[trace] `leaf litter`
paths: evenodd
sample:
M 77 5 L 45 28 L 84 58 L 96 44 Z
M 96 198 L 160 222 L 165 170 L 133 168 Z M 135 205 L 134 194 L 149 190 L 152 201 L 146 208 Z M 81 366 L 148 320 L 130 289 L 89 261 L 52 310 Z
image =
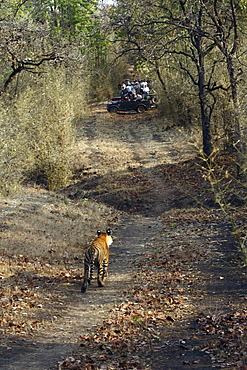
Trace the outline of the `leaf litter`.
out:
M 216 308 L 222 297 L 217 298 L 215 303 L 210 303 L 211 293 L 207 291 L 215 281 L 225 285 L 229 269 L 241 269 L 241 259 L 234 248 L 226 253 L 219 248 L 229 239 L 229 229 L 225 228 L 224 218 L 219 210 L 210 208 L 214 203 L 209 187 L 199 170 L 198 162 L 182 144 L 179 135 L 168 133 L 170 146 L 177 146 L 175 152 L 165 153 L 163 146 L 152 139 L 149 133 L 157 131 L 160 135 L 168 129 L 159 123 L 155 126 L 152 120 L 145 114 L 146 125 L 141 127 L 139 118 L 135 116 L 131 123 L 131 129 L 139 130 L 144 141 L 137 146 L 136 137 L 131 137 L 128 126 L 130 122 L 128 115 L 110 119 L 106 126 L 101 121 L 95 135 L 102 135 L 102 129 L 109 132 L 106 137 L 121 135 L 123 156 L 119 155 L 114 174 L 109 167 L 114 161 L 115 149 L 113 144 L 109 158 L 105 151 L 107 147 L 98 143 L 98 169 L 94 167 L 89 155 L 84 168 L 80 164 L 81 148 L 79 143 L 77 148 L 78 172 L 84 171 L 76 180 L 82 181 L 70 187 L 54 197 L 39 189 L 34 189 L 20 200 L 6 199 L 1 205 L 5 213 L 1 223 L 1 282 L 2 290 L 0 298 L 2 318 L 1 327 L 3 342 L 10 335 L 35 337 L 35 333 L 66 314 L 71 298 L 66 288 L 74 282 L 80 283 L 83 272 L 81 257 L 86 246 L 95 233 L 95 227 L 104 228 L 109 225 L 116 226 L 126 217 L 120 209 L 138 217 L 142 211 L 149 212 L 144 206 L 156 196 L 160 203 L 157 208 L 163 226 L 152 239 L 142 242 L 146 252 L 133 257 L 133 268 L 135 272 L 131 272 L 131 282 L 121 293 L 122 298 L 120 303 L 115 304 L 103 322 L 86 334 L 82 332 L 78 339 L 81 349 L 57 361 L 56 369 L 160 369 L 162 365 L 153 366 L 154 361 L 163 350 L 170 347 L 171 357 L 174 349 L 166 332 L 171 333 L 179 322 L 196 320 L 198 333 L 205 337 L 197 349 L 211 356 L 212 368 L 245 369 L 247 361 L 246 352 L 246 295 L 242 294 L 229 302 L 229 297 L 225 297 L 223 309 L 218 312 Z M 115 205 L 119 195 L 123 194 L 116 210 L 111 207 L 102 192 L 111 190 L 115 192 Z M 177 366 L 181 368 L 200 366 L 201 356 L 192 360 L 179 358 Z M 161 199 L 159 187 L 156 193 L 148 192 L 157 175 L 162 177 L 162 195 L 168 199 Z M 241 225 L 245 225 L 246 211 L 244 207 L 232 208 Z M 95 175 L 104 174 L 91 185 L 98 191 L 91 194 L 84 185 Z M 186 352 L 192 335 L 188 330 L 188 335 L 179 339 L 179 346 Z M 228 269 L 212 270 L 208 273 L 208 266 L 221 267 L 221 259 Z M 160 164 L 151 172 L 147 172 L 151 160 Z M 155 147 L 143 149 L 143 142 L 151 143 Z M 89 154 L 92 146 L 91 142 L 83 148 Z M 152 153 L 144 162 L 142 155 L 148 153 Z M 133 153 L 133 145 L 136 151 L 143 150 L 142 154 Z M 106 156 L 110 162 L 105 166 Z M 197 206 L 204 204 L 208 209 Z M 84 243 L 80 243 L 83 233 Z
M 149 251 L 137 258 L 134 263 L 137 268 L 137 272 L 133 277 L 131 287 L 123 293 L 123 302 L 112 309 L 108 319 L 90 335 L 80 335 L 82 350 L 71 359 L 67 357 L 59 362 L 59 369 L 153 369 L 152 360 L 156 351 L 162 350 L 162 346 L 169 346 L 169 337 L 161 341 L 168 327 L 172 328 L 176 323 L 191 320 L 191 316 L 197 320 L 200 333 L 210 335 L 216 335 L 212 344 L 212 337 L 205 346 L 204 340 L 198 349 L 211 355 L 212 363 L 212 368 L 243 368 L 246 360 L 246 313 L 230 313 L 214 318 L 207 313 L 208 307 L 203 300 L 207 300 L 201 280 L 202 276 L 200 264 L 210 264 L 218 252 L 214 242 L 219 236 L 219 226 L 224 220 L 219 211 L 207 211 L 203 209 L 191 209 L 182 211 L 176 210 L 165 213 L 162 218 L 163 229 L 144 248 Z M 200 357 L 189 361 L 181 359 L 177 366 L 202 366 Z M 228 353 L 232 359 L 224 362 L 221 347 L 229 347 Z M 192 333 L 188 333 L 188 338 L 179 340 L 180 346 L 185 349 Z M 241 259 L 237 257 L 236 263 L 240 269 Z M 220 329 L 223 322 L 228 331 Z M 243 345 L 238 347 L 241 338 Z M 202 307 L 206 311 L 201 313 Z

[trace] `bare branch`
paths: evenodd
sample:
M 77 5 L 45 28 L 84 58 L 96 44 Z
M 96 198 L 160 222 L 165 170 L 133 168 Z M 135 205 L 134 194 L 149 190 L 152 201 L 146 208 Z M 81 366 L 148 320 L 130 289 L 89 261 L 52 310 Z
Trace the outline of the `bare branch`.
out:
M 39 72 L 41 71 L 37 72 L 33 69 L 40 66 L 46 62 L 49 61 L 53 61 L 59 58 L 54 54 L 54 52 L 36 57 L 36 59 L 40 59 L 35 61 L 30 59 L 31 60 L 25 60 L 25 59 L 20 61 L 15 58 L 14 57 L 13 53 L 9 52 L 12 56 L 13 60 L 12 65 L 12 71 L 4 83 L 4 85 L 1 91 L 1 93 L 6 92 L 10 84 L 14 79 L 17 75 L 19 75 L 22 71 L 26 71 L 34 73 L 41 73 Z

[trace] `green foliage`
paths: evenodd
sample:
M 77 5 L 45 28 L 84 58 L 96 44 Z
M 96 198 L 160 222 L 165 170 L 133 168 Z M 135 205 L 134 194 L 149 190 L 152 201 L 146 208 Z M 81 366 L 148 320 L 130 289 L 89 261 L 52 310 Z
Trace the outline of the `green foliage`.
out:
M 94 17 L 97 7 L 97 0 L 59 0 L 55 1 L 45 0 L 34 0 L 23 2 L 8 0 L 8 7 L 4 6 L 8 9 L 8 14 L 14 16 L 18 19 L 23 19 L 27 18 L 31 19 L 38 24 L 48 25 L 53 32 L 62 35 L 74 35 L 83 32 L 88 32 L 93 25 Z
M 43 73 L 47 66 L 51 68 L 59 62 L 67 66 L 77 64 L 77 69 L 80 70 L 82 62 L 85 70 L 88 66 L 92 73 L 106 67 L 108 58 L 107 54 L 109 46 L 102 30 L 100 14 L 96 0 L 73 0 L 43 1 L 37 0 L 20 2 L 12 0 L 6 0 L 0 7 L 3 17 L 0 21 L 0 80 L 2 83 L 2 90 L 6 91 L 12 83 L 12 81 L 16 81 L 17 77 L 25 72 L 34 73 Z
M 74 121 L 80 119 L 85 109 L 85 102 L 93 96 L 111 95 L 112 76 L 107 65 L 109 58 L 107 54 L 108 45 L 105 41 L 97 11 L 97 0 L 73 0 L 43 1 L 37 0 L 20 2 L 15 0 L 6 0 L 0 4 L 1 13 L 0 22 L 0 73 L 1 89 L 4 93 L 1 100 L 0 129 L 1 133 L 0 154 L 0 173 L 2 180 L 0 191 L 7 193 L 15 189 L 25 176 L 36 173 L 41 174 L 46 182 L 49 189 L 53 190 L 67 185 L 71 176 L 70 161 L 70 149 L 74 139 L 73 125 Z M 101 86 L 103 81 L 105 88 Z M 5 96 L 8 91 L 9 97 Z

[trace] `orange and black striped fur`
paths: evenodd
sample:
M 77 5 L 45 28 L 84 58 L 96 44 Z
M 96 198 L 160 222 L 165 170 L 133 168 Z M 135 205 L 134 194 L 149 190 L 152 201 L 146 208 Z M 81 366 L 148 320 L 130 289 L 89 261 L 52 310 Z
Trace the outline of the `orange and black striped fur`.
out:
M 84 278 L 81 290 L 82 294 L 85 292 L 93 277 L 93 271 L 95 266 L 98 271 L 98 284 L 100 287 L 104 286 L 104 280 L 108 274 L 109 251 L 109 247 L 113 242 L 111 235 L 111 231 L 109 228 L 105 233 L 101 233 L 101 231 L 97 231 L 98 237 L 93 241 L 91 245 L 86 252 L 84 262 Z

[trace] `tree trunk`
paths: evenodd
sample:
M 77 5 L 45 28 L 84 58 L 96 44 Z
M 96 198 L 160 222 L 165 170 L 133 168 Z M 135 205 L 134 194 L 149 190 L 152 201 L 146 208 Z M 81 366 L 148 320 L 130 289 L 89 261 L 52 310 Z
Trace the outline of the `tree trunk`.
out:
M 204 101 L 202 99 L 200 100 L 201 112 L 202 131 L 203 143 L 203 151 L 206 156 L 210 156 L 211 152 L 211 142 L 210 123 L 209 116 L 208 116 Z
M 234 121 L 232 126 L 233 130 L 231 137 L 232 141 L 232 145 L 237 144 L 235 143 L 240 143 L 241 139 L 240 123 L 239 114 L 239 103 L 237 89 L 237 82 L 235 77 L 235 73 L 233 63 L 232 57 L 229 55 L 227 55 L 226 60 L 227 64 L 227 68 L 229 76 L 233 106 L 234 111 L 233 114 Z
M 194 45 L 197 51 L 198 55 L 198 80 L 199 96 L 201 112 L 202 135 L 203 137 L 203 151 L 206 156 L 209 156 L 211 153 L 211 143 L 210 122 L 210 118 L 207 107 L 207 94 L 205 88 L 205 74 L 204 57 L 204 53 L 202 49 L 202 38 L 199 33 L 194 39 Z M 198 21 L 199 23 L 199 27 L 201 27 L 201 22 L 202 12 L 200 12 Z

